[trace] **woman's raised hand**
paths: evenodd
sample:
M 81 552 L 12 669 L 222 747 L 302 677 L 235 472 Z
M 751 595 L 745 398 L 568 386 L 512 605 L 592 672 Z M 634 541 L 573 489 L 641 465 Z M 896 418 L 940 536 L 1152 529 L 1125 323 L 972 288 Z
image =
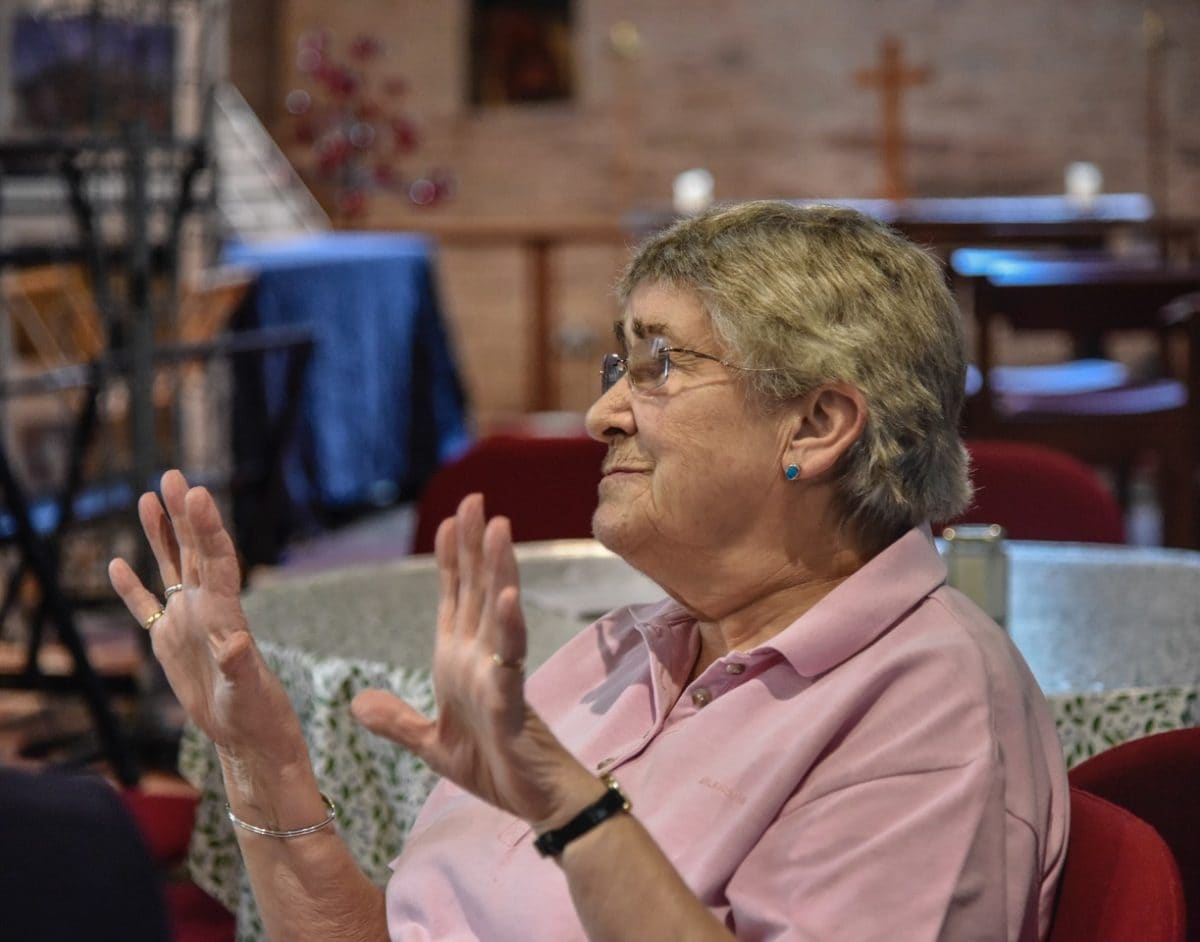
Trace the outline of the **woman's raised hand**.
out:
M 599 790 L 598 781 L 568 753 L 524 699 L 524 663 L 526 636 L 509 521 L 500 516 L 485 524 L 482 495 L 471 495 L 460 504 L 456 516 L 443 521 L 435 540 L 441 587 L 433 671 L 438 710 L 436 721 L 428 719 L 398 697 L 380 690 L 362 692 L 353 703 L 354 716 L 372 731 L 400 743 L 421 757 L 434 771 L 493 804 L 535 824 L 558 823 L 564 808 L 576 811 Z
M 307 760 L 300 726 L 283 687 L 264 662 L 250 634 L 240 602 L 241 576 L 233 541 L 225 529 L 212 496 L 202 487 L 190 488 L 180 471 L 168 471 L 161 480 L 162 502 L 152 493 L 143 494 L 138 503 L 139 517 L 155 557 L 164 586 L 183 585 L 164 603 L 144 586 L 124 559 L 113 559 L 108 570 L 112 585 L 135 619 L 144 626 L 160 609 L 164 613 L 149 625 L 153 650 L 183 708 L 225 757 L 240 762 L 276 764 Z

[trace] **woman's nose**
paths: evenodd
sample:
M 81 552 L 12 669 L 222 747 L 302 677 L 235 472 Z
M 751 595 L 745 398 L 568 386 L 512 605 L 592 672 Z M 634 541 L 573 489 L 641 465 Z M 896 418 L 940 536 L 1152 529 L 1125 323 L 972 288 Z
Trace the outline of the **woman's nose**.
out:
M 631 387 L 627 377 L 623 377 L 593 402 L 586 415 L 586 428 L 590 437 L 598 441 L 607 441 L 614 435 L 622 434 L 631 436 L 636 428 L 631 407 Z

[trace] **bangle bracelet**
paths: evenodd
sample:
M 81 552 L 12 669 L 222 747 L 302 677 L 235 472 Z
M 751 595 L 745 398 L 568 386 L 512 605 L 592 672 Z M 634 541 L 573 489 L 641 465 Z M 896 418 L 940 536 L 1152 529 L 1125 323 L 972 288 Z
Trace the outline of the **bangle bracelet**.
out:
M 258 835 L 283 839 L 295 838 L 317 832 L 325 828 L 335 821 L 337 816 L 337 810 L 335 804 L 322 792 L 320 796 L 328 809 L 327 817 L 317 824 L 297 829 L 285 830 L 257 826 L 242 820 L 235 815 L 228 803 L 226 803 L 226 810 L 229 820 L 237 827 Z

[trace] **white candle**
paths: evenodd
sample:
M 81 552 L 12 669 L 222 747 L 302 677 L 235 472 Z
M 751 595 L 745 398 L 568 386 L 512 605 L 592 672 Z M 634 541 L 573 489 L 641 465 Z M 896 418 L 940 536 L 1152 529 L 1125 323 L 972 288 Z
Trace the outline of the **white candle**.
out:
M 1093 163 L 1085 161 L 1076 161 L 1068 164 L 1064 173 L 1064 184 L 1066 195 L 1069 201 L 1083 210 L 1091 207 L 1102 188 L 1103 179 L 1100 169 Z
M 693 168 L 676 175 L 673 186 L 673 205 L 676 213 L 688 215 L 699 213 L 706 209 L 713 203 L 714 179 L 710 172 L 701 168 Z

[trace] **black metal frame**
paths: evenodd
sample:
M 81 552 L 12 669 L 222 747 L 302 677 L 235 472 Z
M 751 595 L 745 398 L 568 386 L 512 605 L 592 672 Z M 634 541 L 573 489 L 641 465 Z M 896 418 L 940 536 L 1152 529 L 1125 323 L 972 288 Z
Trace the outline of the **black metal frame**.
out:
M 41 586 L 41 601 L 30 626 L 25 675 L 1 686 L 43 686 L 44 680 L 37 665 L 44 623 L 50 621 L 73 658 L 75 680 L 86 701 L 105 753 L 110 757 L 119 780 L 133 785 L 139 777 L 133 752 L 113 714 L 106 686 L 92 667 L 74 617 L 74 604 L 59 580 L 59 548 L 62 537 L 75 520 L 74 507 L 82 485 L 85 455 L 95 436 L 99 416 L 98 403 L 108 382 L 128 376 L 134 359 L 128 352 L 115 352 L 88 364 L 68 367 L 0 385 L 0 399 L 83 387 L 87 394 L 74 426 L 67 476 L 55 500 L 57 510 L 55 527 L 41 534 L 33 522 L 29 495 L 14 475 L 5 447 L 0 441 L 0 487 L 13 523 L 21 559 L 9 582 L 10 595 L 30 572 Z M 312 331 L 298 327 L 276 327 L 240 331 L 207 343 L 163 345 L 153 353 L 152 368 L 220 358 L 236 359 L 282 351 L 287 354 L 284 405 L 266 430 L 263 465 L 251 468 L 236 468 L 227 486 L 234 499 L 243 499 L 259 511 L 240 541 L 253 547 L 255 534 L 275 531 L 286 503 L 283 481 L 283 458 L 298 418 L 305 377 L 313 349 Z M 135 505 L 140 488 L 131 488 L 120 512 L 129 513 Z M 153 488 L 151 475 L 144 478 L 141 487 Z

